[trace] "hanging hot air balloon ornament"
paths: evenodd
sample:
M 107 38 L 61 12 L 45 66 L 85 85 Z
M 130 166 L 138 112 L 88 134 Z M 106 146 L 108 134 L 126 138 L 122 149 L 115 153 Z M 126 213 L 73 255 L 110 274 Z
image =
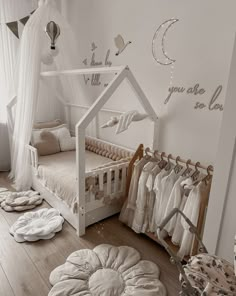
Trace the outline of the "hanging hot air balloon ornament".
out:
M 54 22 L 55 21 L 50 21 L 46 26 L 45 31 L 49 37 L 51 41 L 51 49 L 54 50 L 56 49 L 55 43 L 58 38 L 60 34 L 60 29 L 59 25 Z

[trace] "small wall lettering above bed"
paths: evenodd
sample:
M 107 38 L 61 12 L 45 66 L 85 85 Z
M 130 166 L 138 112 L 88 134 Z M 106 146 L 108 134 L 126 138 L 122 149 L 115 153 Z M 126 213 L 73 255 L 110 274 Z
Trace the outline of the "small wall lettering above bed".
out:
M 167 97 L 164 102 L 164 104 L 168 104 L 171 100 L 173 100 L 174 95 L 179 94 L 183 94 L 196 97 L 197 96 L 203 96 L 201 95 L 208 93 L 205 89 L 201 87 L 199 83 L 194 84 L 196 85 L 190 87 L 176 86 L 169 87 L 168 91 L 169 93 Z M 195 102 L 194 108 L 195 110 L 199 110 L 206 109 L 210 111 L 223 111 L 223 104 L 218 103 L 218 100 L 224 86 L 220 85 L 217 87 L 214 92 L 209 98 L 207 102 L 199 101 Z
M 91 45 L 92 57 L 91 55 L 90 61 L 90 63 L 88 58 L 86 58 L 81 62 L 86 66 L 88 66 L 89 63 L 91 67 L 97 66 L 101 66 L 104 65 L 109 67 L 113 64 L 112 63 L 109 59 L 111 50 L 109 48 L 106 52 L 106 54 L 104 60 L 96 60 L 96 51 L 98 47 L 95 43 L 96 42 L 92 42 Z M 84 82 L 87 86 L 89 81 L 91 86 L 97 86 L 101 85 L 101 76 L 98 72 L 97 74 L 85 75 L 83 75 L 84 79 Z M 106 81 L 104 84 L 104 86 L 105 88 L 108 84 Z

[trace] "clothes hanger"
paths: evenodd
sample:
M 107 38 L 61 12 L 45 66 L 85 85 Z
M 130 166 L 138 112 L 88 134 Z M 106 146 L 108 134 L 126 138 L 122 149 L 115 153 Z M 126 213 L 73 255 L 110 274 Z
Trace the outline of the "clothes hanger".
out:
M 207 168 L 207 174 L 203 179 L 202 181 L 206 182 L 205 183 L 206 186 L 208 183 L 212 178 L 211 170 L 212 172 L 213 170 L 213 166 L 211 165 L 210 164 Z
M 155 150 L 153 154 L 154 158 L 157 158 L 155 159 L 159 160 L 159 154 L 158 150 Z
M 191 165 L 191 159 L 188 159 L 186 163 L 186 168 L 182 175 L 184 177 L 188 177 L 192 171 L 192 170 L 189 165 L 190 163 Z
M 170 158 L 171 160 L 172 156 L 170 153 L 167 158 L 168 158 L 168 161 L 166 165 L 165 166 L 165 170 L 168 171 L 171 169 L 171 163 Z
M 146 149 L 145 147 L 145 151 L 144 149 L 145 153 L 144 158 L 148 160 L 152 157 L 147 153 L 150 153 L 151 151 L 149 147 L 147 147 Z
M 165 161 L 163 157 L 165 156 L 165 152 L 162 152 L 161 155 L 161 159 L 158 163 L 158 165 L 162 170 L 167 164 L 166 159 Z
M 193 181 L 197 181 L 198 177 L 199 177 L 200 171 L 198 169 L 199 165 L 200 167 L 200 162 L 197 162 L 195 165 L 195 170 L 191 177 Z
M 177 156 L 175 162 L 176 160 L 176 166 L 174 168 L 175 173 L 178 174 L 183 168 L 183 166 L 179 164 L 180 158 L 180 156 Z
M 145 156 L 144 156 L 146 160 L 153 162 L 157 162 L 159 159 L 157 158 L 158 152 L 158 150 L 155 150 L 152 154 L 154 155 L 152 156 L 151 156 L 147 153 L 151 153 L 151 150 L 148 146 L 145 150 Z

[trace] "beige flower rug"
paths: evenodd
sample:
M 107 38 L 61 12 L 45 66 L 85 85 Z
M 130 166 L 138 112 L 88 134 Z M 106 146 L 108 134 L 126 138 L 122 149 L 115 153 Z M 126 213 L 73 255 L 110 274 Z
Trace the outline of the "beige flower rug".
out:
M 79 250 L 73 253 L 69 256 L 64 264 L 53 270 L 50 276 L 50 282 L 53 286 L 48 295 L 51 296 L 123 296 L 163 296 L 167 295 L 166 290 L 164 286 L 159 279 L 160 271 L 157 265 L 152 262 L 146 260 L 142 260 L 138 251 L 133 248 L 126 246 L 117 247 L 107 244 L 103 244 L 96 247 L 92 250 L 88 249 Z

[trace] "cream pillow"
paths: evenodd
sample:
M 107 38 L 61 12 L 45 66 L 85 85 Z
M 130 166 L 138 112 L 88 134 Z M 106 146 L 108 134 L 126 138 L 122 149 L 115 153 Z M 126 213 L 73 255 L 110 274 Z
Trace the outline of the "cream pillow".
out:
M 51 132 L 46 130 L 42 130 L 38 136 L 37 142 L 34 145 L 34 146 L 37 150 L 40 156 L 42 156 L 54 154 L 60 152 L 60 147 L 59 142 L 56 136 Z
M 33 125 L 33 129 L 40 129 L 49 128 L 56 127 L 62 124 L 62 121 L 59 119 L 55 119 L 55 120 L 44 122 L 38 122 Z
M 58 138 L 58 130 L 59 130 L 64 127 L 67 128 L 67 124 L 63 124 L 55 127 L 42 129 L 33 129 L 32 132 L 31 143 L 34 147 L 36 143 L 37 144 L 39 138 L 42 131 L 48 131 L 52 133 Z
M 71 137 L 70 133 L 68 129 L 69 128 L 63 127 L 57 131 L 57 134 L 60 146 L 61 151 L 67 151 L 74 150 L 76 149 L 75 138 L 76 137 Z

